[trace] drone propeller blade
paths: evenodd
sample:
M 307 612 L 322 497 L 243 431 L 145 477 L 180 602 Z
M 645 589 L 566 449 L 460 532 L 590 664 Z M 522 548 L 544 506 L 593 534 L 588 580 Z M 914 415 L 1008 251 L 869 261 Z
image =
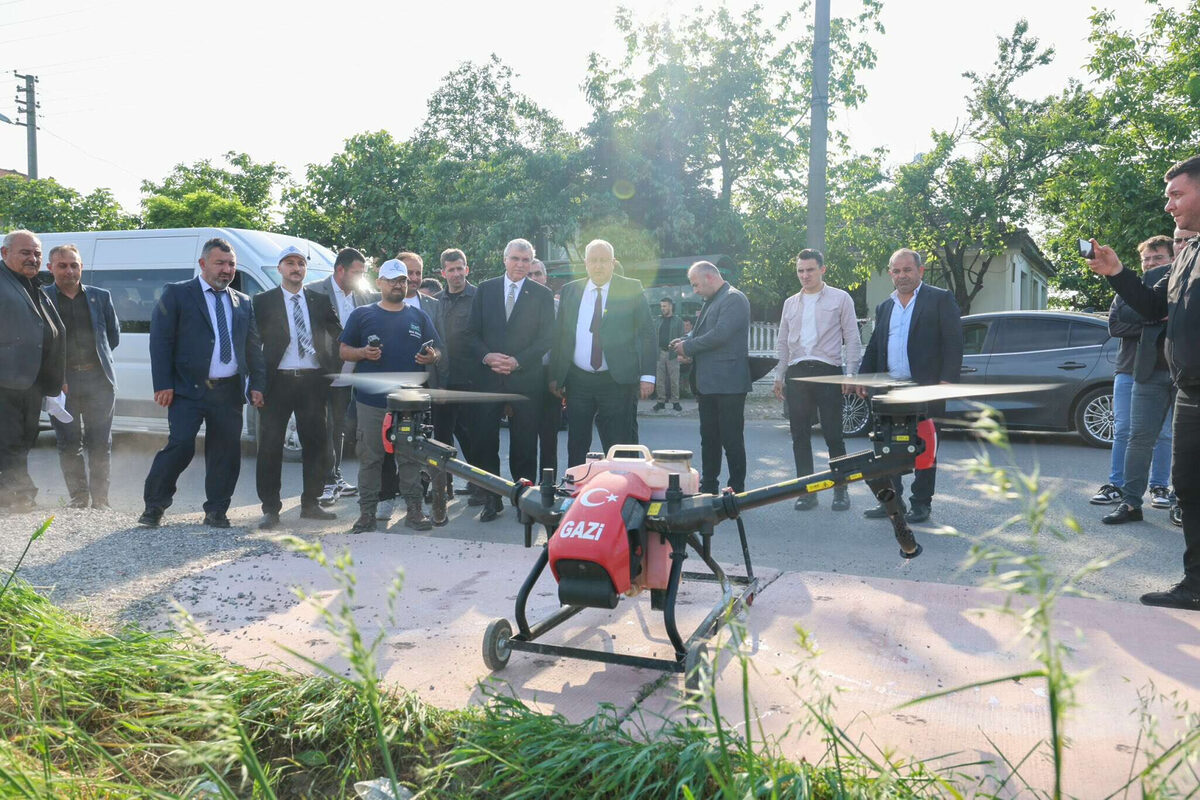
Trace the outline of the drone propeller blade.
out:
M 400 388 L 423 387 L 429 377 L 426 372 L 382 372 L 380 373 L 334 373 L 326 376 L 331 379 L 341 378 L 356 388 L 371 394 L 383 394 Z
M 1031 384 L 942 384 L 923 386 L 913 386 L 896 389 L 872 399 L 878 405 L 918 403 L 992 395 L 1039 392 L 1056 388 L 1058 384 L 1045 383 Z
M 825 384 L 860 386 L 870 388 L 893 387 L 908 387 L 916 385 L 911 381 L 894 379 L 888 373 L 870 373 L 857 375 L 834 375 L 793 378 L 789 380 Z
M 527 400 L 526 396 L 511 393 L 483 392 L 430 388 L 406 388 L 391 393 L 389 397 L 407 401 L 442 403 L 472 403 L 517 402 Z

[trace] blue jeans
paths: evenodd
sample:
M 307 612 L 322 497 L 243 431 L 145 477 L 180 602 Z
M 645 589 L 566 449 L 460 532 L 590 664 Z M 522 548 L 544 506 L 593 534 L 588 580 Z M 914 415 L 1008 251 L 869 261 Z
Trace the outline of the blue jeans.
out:
M 1114 378 L 1113 394 L 1114 438 L 1111 454 L 1109 484 L 1122 488 L 1125 482 L 1125 462 L 1130 433 L 1130 411 L 1132 391 L 1134 383 L 1132 375 L 1125 373 L 1117 373 Z M 1150 471 L 1150 486 L 1168 486 L 1170 481 L 1171 459 L 1171 429 L 1173 418 L 1173 409 L 1167 416 L 1153 450 Z
M 1151 474 L 1151 461 L 1160 448 L 1156 442 L 1162 442 L 1164 426 L 1171 423 L 1172 380 L 1168 370 L 1157 370 L 1147 381 L 1135 381 L 1131 392 L 1130 413 L 1130 434 L 1126 452 L 1124 470 L 1123 501 L 1135 509 L 1142 506 L 1148 478 L 1150 485 L 1166 486 L 1165 482 L 1156 484 Z M 1166 439 L 1170 448 L 1169 427 Z

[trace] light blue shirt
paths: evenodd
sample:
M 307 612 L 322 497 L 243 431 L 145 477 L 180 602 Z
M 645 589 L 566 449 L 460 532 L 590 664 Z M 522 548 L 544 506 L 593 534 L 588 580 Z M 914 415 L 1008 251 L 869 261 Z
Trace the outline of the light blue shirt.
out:
M 908 353 L 908 340 L 913 312 L 922 283 L 917 286 L 907 306 L 901 304 L 897 290 L 892 292 L 893 307 L 889 322 L 888 343 L 888 371 L 891 378 L 898 380 L 911 380 L 912 376 Z
M 232 377 L 238 373 L 238 361 L 236 349 L 233 345 L 233 308 L 228 289 L 218 294 L 213 293 L 210 286 L 201 277 L 197 277 L 205 299 L 213 332 L 213 345 L 208 378 L 213 379 Z M 220 347 L 217 317 L 218 312 L 223 315 L 227 324 L 232 353 L 229 363 L 221 363 L 220 358 Z M 221 300 L 219 309 L 216 301 Z

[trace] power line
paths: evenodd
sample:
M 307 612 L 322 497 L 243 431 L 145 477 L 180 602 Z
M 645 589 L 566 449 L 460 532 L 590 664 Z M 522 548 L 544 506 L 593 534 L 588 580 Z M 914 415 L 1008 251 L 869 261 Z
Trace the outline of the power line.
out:
M 110 165 L 132 177 L 141 180 L 141 176 L 139 176 L 117 163 L 103 157 L 94 155 L 80 146 L 62 136 L 47 128 L 43 127 L 42 130 L 55 138 L 72 147 L 90 158 Z

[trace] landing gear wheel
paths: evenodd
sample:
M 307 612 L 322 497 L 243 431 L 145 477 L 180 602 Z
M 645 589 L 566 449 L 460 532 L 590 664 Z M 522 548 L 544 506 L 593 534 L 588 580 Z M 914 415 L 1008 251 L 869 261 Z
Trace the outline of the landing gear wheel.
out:
M 684 660 L 685 688 L 688 693 L 694 695 L 700 691 L 702 679 L 707 683 L 711 678 L 711 666 L 708 661 L 708 648 L 706 643 L 702 642 L 694 643 L 687 649 Z
M 507 619 L 498 619 L 490 622 L 485 631 L 482 650 L 484 663 L 491 671 L 499 671 L 505 668 L 512 653 L 508 643 L 512 635 L 512 629 Z

